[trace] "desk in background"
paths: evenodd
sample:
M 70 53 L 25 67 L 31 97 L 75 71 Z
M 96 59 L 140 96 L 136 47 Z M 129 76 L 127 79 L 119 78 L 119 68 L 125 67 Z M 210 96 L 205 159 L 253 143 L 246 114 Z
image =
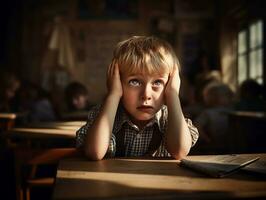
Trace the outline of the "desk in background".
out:
M 87 122 L 83 121 L 74 121 L 72 122 L 50 122 L 34 124 L 23 127 L 15 128 L 13 128 L 5 132 L 5 137 L 12 141 L 19 141 L 19 143 L 26 143 L 28 144 L 33 143 L 37 143 L 39 147 L 40 145 L 38 144 L 43 144 L 45 145 L 49 143 L 57 142 L 64 143 L 68 144 L 64 147 L 73 147 L 75 142 L 76 131 L 83 125 Z
M 57 175 L 53 198 L 55 200 L 80 199 L 171 199 L 225 199 L 266 197 L 266 179 L 241 172 L 222 179 L 210 178 L 179 166 L 179 161 L 175 160 L 137 159 L 108 159 L 96 162 L 87 160 L 82 158 L 74 158 L 60 161 L 59 166 L 57 171 Z M 261 154 L 262 158 L 266 161 L 266 154 Z
M 15 120 L 18 118 L 24 117 L 28 114 L 26 113 L 0 113 L 0 130 L 8 130 L 15 126 Z
M 26 192 L 22 189 L 26 187 L 21 185 L 26 183 L 25 177 L 28 177 L 24 174 L 32 174 L 36 172 L 38 167 L 42 165 L 51 165 L 56 169 L 55 163 L 45 163 L 43 157 L 51 152 L 63 151 L 64 148 L 75 147 L 75 140 L 76 132 L 80 127 L 86 123 L 85 121 L 75 121 L 71 122 L 70 121 L 66 122 L 45 122 L 30 124 L 26 126 L 17 128 L 12 128 L 6 131 L 4 136 L 13 143 L 12 148 L 14 155 L 14 166 L 16 177 L 16 196 L 18 200 L 22 200 L 26 193 L 26 196 L 30 196 L 30 191 Z M 40 187 L 43 183 L 46 187 L 51 183 L 46 181 L 47 180 L 51 181 L 53 177 L 45 178 L 43 182 L 39 180 L 37 182 Z M 26 166 L 30 169 L 30 173 L 25 173 L 25 166 Z M 48 160 L 53 158 L 56 154 L 49 156 Z M 36 161 L 42 161 L 39 163 Z M 34 155 L 34 159 L 32 158 Z
M 26 126 L 21 127 L 13 128 L 7 131 L 6 132 L 6 136 L 10 138 L 34 139 L 52 138 L 52 139 L 56 138 L 63 139 L 71 138 L 75 138 L 76 131 L 83 125 L 87 122 L 84 121 L 70 121 L 66 122 L 44 122 L 32 124 L 30 124 Z
M 12 156 L 12 151 L 9 150 L 8 147 L 11 146 L 10 142 L 4 138 L 4 132 L 14 127 L 16 118 L 17 118 L 17 114 L 15 113 L 0 113 L 0 164 L 1 162 L 0 168 L 0 172 L 1 182 L 5 184 L 6 189 L 5 187 L 4 193 L 0 193 L 2 197 L 5 197 L 5 195 L 9 196 L 10 198 L 14 197 L 14 192 L 12 189 L 14 182 L 9 178 L 13 176 L 14 172 L 13 172 L 11 167 L 13 163 Z
M 75 128 L 79 128 L 87 123 L 85 122 L 87 121 L 57 121 L 55 122 L 46 122 L 32 123 L 27 126 L 27 127 L 36 128 L 53 128 L 64 129 L 68 129 L 72 127 Z
M 229 135 L 231 143 L 231 151 L 235 153 L 255 153 L 266 152 L 266 147 L 265 143 L 266 139 L 266 113 L 262 112 L 254 112 L 234 111 L 236 112 L 231 112 L 229 115 L 229 127 L 230 135 Z

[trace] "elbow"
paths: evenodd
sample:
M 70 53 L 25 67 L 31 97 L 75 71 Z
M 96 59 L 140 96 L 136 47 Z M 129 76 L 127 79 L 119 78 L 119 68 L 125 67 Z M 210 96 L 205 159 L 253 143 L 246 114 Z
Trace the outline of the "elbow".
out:
M 179 153 L 170 153 L 173 158 L 177 160 L 180 160 L 186 157 L 187 155 L 187 153 L 183 153 L 182 151 L 182 153 L 178 152 Z
M 90 160 L 95 161 L 99 161 L 103 159 L 104 158 L 104 154 L 101 153 L 97 151 L 93 151 L 90 149 L 85 149 L 84 152 L 85 152 L 85 156 Z
M 188 155 L 189 151 L 189 149 L 173 149 L 175 150 L 170 151 L 172 150 L 168 150 L 168 151 L 173 158 L 177 160 L 180 160 L 184 158 Z

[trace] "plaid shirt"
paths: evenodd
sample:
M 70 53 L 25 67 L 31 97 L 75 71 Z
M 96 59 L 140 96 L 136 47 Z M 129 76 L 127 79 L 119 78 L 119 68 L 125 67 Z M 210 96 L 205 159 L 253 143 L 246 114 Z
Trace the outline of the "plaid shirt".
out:
M 164 133 L 166 132 L 167 124 L 167 118 L 168 114 L 166 106 L 163 106 L 161 110 L 158 111 L 153 119 L 141 130 L 135 125 L 131 122 L 129 118 L 122 105 L 119 105 L 116 115 L 112 133 L 106 157 L 112 157 L 117 156 L 121 157 L 126 156 L 144 156 L 146 155 L 158 157 L 170 157 L 170 155 L 167 151 L 165 145 L 165 140 Z M 76 144 L 78 148 L 82 147 L 88 130 L 91 126 L 96 118 L 100 111 L 100 106 L 98 105 L 89 112 L 88 119 L 87 123 L 78 130 L 76 136 Z M 191 120 L 186 119 L 187 124 L 191 134 L 192 140 L 192 146 L 195 144 L 199 136 L 197 128 L 192 124 Z

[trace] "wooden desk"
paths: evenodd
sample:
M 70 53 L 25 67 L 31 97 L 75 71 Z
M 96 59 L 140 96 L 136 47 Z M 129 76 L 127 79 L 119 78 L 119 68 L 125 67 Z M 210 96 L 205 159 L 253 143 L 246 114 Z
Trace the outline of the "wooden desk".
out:
M 173 160 L 159 160 L 137 159 L 108 159 L 96 162 L 80 158 L 74 158 L 60 161 L 57 172 L 57 176 L 53 198 L 56 200 L 79 199 L 161 199 L 225 199 L 266 197 L 266 178 L 257 177 L 243 172 L 239 172 L 226 178 L 218 179 L 208 177 L 179 166 L 179 161 Z M 263 154 L 265 162 L 266 154 Z M 196 158 L 200 156 L 192 156 Z
M 74 147 L 75 143 L 76 131 L 81 127 L 80 124 L 78 126 L 64 125 L 60 122 L 59 124 L 53 123 L 48 124 L 48 123 L 44 124 L 34 125 L 36 127 L 27 127 L 13 128 L 5 132 L 4 137 L 5 137 L 10 141 L 15 144 L 25 146 L 38 146 L 42 148 L 45 147 Z M 41 128 L 44 127 L 46 128 Z
M 62 139 L 66 139 L 70 138 L 71 139 L 75 138 L 76 134 L 76 132 L 80 127 L 86 123 L 86 121 L 71 121 L 67 122 L 44 122 L 40 123 L 30 124 L 27 126 L 23 127 L 13 128 L 7 131 L 6 132 L 6 137 L 10 138 L 31 139 L 42 139 L 49 138 L 53 139 L 55 138 Z
M 17 119 L 17 114 L 15 113 L 0 113 L 0 131 L 1 129 L 4 130 L 8 130 L 12 128 L 14 125 L 16 117 Z
M 233 111 L 235 112 L 231 112 L 230 114 L 236 116 L 241 117 L 254 118 L 264 120 L 266 120 L 266 113 L 264 112 L 258 112 L 242 111 Z
M 58 121 L 54 122 L 42 122 L 29 124 L 27 127 L 34 128 L 47 128 L 64 129 L 74 129 L 79 128 L 87 123 L 85 122 L 87 121 Z
M 15 119 L 17 115 L 14 113 L 0 113 L 0 119 Z
M 16 191 L 17 199 L 21 200 L 24 193 L 22 189 L 22 183 L 25 183 L 24 176 L 21 174 L 26 165 L 28 161 L 31 156 L 27 155 L 34 155 L 35 151 L 41 152 L 39 158 L 41 160 L 47 151 L 48 153 L 50 148 L 75 147 L 75 140 L 76 132 L 85 122 L 49 122 L 45 123 L 32 124 L 33 127 L 29 127 L 13 128 L 5 132 L 5 136 L 15 144 L 13 148 L 15 161 L 14 159 L 16 179 Z M 35 172 L 38 166 L 44 164 L 42 163 L 36 163 L 32 171 Z M 25 158 L 21 157 L 22 153 L 26 154 Z M 52 159 L 53 156 L 48 157 Z M 50 181 L 52 179 L 46 179 Z M 30 195 L 29 191 L 27 194 Z M 39 184 L 41 185 L 41 180 Z
M 27 113 L 0 113 L 0 139 L 3 141 L 0 141 L 1 142 L 3 142 L 4 146 L 7 147 L 12 147 L 13 145 L 9 138 L 7 138 L 6 140 L 5 135 L 6 137 L 5 132 L 12 129 L 15 125 L 17 119 L 20 118 L 26 117 Z M 2 139 L 2 137 L 4 137 L 3 140 Z
M 80 127 L 71 127 L 69 128 L 62 129 L 56 128 L 13 128 L 8 131 L 7 132 L 7 136 L 11 138 L 30 139 L 34 139 L 57 138 L 61 139 L 60 138 L 64 139 L 65 138 L 75 138 L 76 132 L 79 128 Z
M 237 153 L 247 153 L 247 152 L 251 153 L 266 152 L 266 147 L 265 143 L 266 137 L 266 113 L 262 112 L 254 112 L 234 111 L 236 112 L 231 112 L 229 115 L 229 128 L 230 134 L 228 135 L 230 139 L 231 147 L 232 152 Z

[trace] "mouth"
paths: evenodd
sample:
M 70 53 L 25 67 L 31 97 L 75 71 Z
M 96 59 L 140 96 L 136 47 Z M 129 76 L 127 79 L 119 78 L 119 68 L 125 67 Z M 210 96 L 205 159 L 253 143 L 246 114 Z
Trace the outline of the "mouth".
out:
M 142 105 L 142 106 L 137 107 L 137 109 L 143 112 L 149 112 L 153 111 L 154 108 L 151 106 L 146 106 Z

